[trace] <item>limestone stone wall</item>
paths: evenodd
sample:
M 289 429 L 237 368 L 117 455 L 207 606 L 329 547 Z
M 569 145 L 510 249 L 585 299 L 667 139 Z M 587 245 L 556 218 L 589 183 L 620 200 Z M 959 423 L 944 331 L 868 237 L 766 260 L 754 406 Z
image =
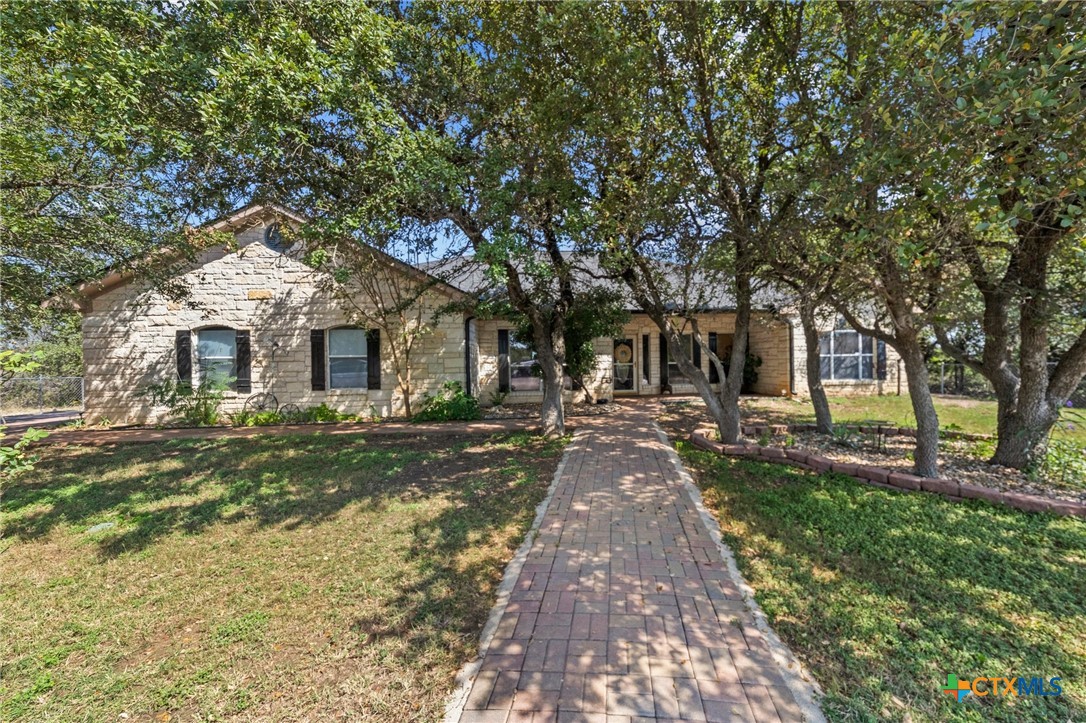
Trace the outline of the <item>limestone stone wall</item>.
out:
M 634 392 L 614 392 L 612 376 L 614 340 L 609 338 L 594 339 L 597 363 L 594 373 L 586 381 L 595 399 L 609 399 L 616 396 L 660 393 L 659 329 L 646 315 L 636 314 L 624 327 L 622 337 L 632 340 L 634 351 L 634 368 L 637 384 Z M 755 392 L 763 394 L 787 394 L 789 379 L 788 323 L 770 314 L 756 313 L 751 328 L 750 341 L 751 351 L 763 359 Z M 514 328 L 507 320 L 477 320 L 479 343 L 478 380 L 483 404 L 489 404 L 498 387 L 498 330 Z M 703 314 L 698 323 L 703 334 L 718 332 L 722 351 L 729 343 L 734 331 L 734 314 Z M 506 404 L 541 402 L 542 392 L 515 391 L 506 396 Z M 649 340 L 648 374 L 646 374 L 642 339 L 647 336 Z M 694 392 L 692 385 L 677 384 L 674 389 L 675 393 Z M 702 367 L 708 374 L 709 362 L 707 355 L 702 355 Z M 573 399 L 572 392 L 566 398 Z
M 475 321 L 478 337 L 478 366 L 477 373 L 480 403 L 485 406 L 490 406 L 499 388 L 498 367 L 498 331 L 504 329 L 512 331 L 516 326 L 508 321 L 500 319 L 480 319 Z M 611 372 L 612 340 L 601 338 L 594 340 L 597 358 L 596 370 L 585 381 L 594 399 L 611 399 Z M 531 403 L 541 403 L 543 395 L 541 391 L 511 391 L 505 398 L 506 404 Z M 583 393 L 567 390 L 564 397 L 567 402 L 582 401 Z
M 86 419 L 92 423 L 107 419 L 116 424 L 165 422 L 166 409 L 153 407 L 141 391 L 150 384 L 176 378 L 175 332 L 217 326 L 250 330 L 252 389 L 251 393 L 228 392 L 222 409 L 227 413 L 239 410 L 250 394 L 272 392 L 281 406 L 290 403 L 305 407 L 324 403 L 343 412 L 394 415 L 403 414 L 403 396 L 398 388 L 390 340 L 381 333 L 381 389 L 312 391 L 310 335 L 312 329 L 327 329 L 349 323 L 341 303 L 321 285 L 318 274 L 304 264 L 263 244 L 264 227 L 258 225 L 237 233 L 237 250 L 208 250 L 181 280 L 190 288 L 190 299 L 177 304 L 134 281 L 92 298 L 84 314 L 83 331 Z M 440 316 L 428 334 L 415 344 L 412 367 L 416 395 L 437 390 L 445 380 L 464 381 L 464 317 L 458 313 Z M 426 317 L 449 301 L 446 295 L 433 290 L 423 302 Z
M 770 314 L 757 312 L 752 317 L 749 340 L 749 351 L 762 359 L 758 379 L 753 391 L 760 394 L 778 395 L 787 394 L 789 379 L 788 323 Z M 635 374 L 639 382 L 639 394 L 660 394 L 660 331 L 654 322 L 645 315 L 637 314 L 624 328 L 624 335 L 633 340 L 635 347 Z M 709 332 L 718 333 L 718 348 L 722 354 L 730 345 L 735 329 L 735 315 L 731 313 L 702 314 L 698 319 L 699 332 L 707 339 Z M 689 383 L 672 383 L 674 393 L 693 393 L 695 388 Z M 642 339 L 646 335 L 649 339 L 649 359 L 647 376 L 645 370 Z M 710 362 L 707 354 L 702 354 L 701 367 L 708 375 Z
M 903 365 L 900 361 L 900 356 L 893 348 L 886 345 L 886 380 L 823 380 L 823 386 L 829 396 L 853 396 L 893 394 L 908 394 L 907 383 Z M 798 317 L 790 317 L 794 326 L 793 351 L 795 362 L 795 393 L 799 396 L 809 396 L 806 362 L 807 347 L 801 323 Z M 817 318 L 820 333 L 834 329 L 834 318 L 832 314 L 824 314 Z

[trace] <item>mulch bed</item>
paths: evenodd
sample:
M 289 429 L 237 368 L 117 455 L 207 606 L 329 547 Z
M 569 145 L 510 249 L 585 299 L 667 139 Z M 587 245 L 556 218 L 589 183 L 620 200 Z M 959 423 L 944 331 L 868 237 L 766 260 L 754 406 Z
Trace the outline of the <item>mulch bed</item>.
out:
M 939 477 L 1006 491 L 1037 495 L 1078 502 L 1086 502 L 1086 489 L 1083 481 L 1034 479 L 1020 470 L 989 464 L 986 460 L 993 450 L 991 443 L 962 439 L 940 439 Z M 915 442 L 911 437 L 850 433 L 845 433 L 838 437 L 812 432 L 771 436 L 769 443 L 774 446 L 787 446 L 815 452 L 836 462 L 852 463 L 875 466 L 892 471 L 911 472 L 913 465 L 912 458 Z
M 939 471 L 942 478 L 1004 491 L 1043 496 L 1048 498 L 1086 503 L 1086 481 L 1074 479 L 1043 479 L 1033 477 L 1019 470 L 989 464 L 986 460 L 993 450 L 992 442 L 983 440 L 942 438 L 940 442 Z M 874 466 L 894 472 L 912 472 L 915 440 L 911 437 L 860 433 L 852 431 L 836 437 L 815 432 L 768 433 L 760 437 L 748 436 L 747 441 L 765 446 L 800 449 L 825 457 L 835 462 Z M 714 426 L 704 409 L 694 405 L 668 405 L 664 407 L 659 421 L 672 437 L 685 439 L 696 429 Z
M 537 403 L 520 403 L 516 404 L 505 404 L 483 409 L 483 418 L 487 420 L 498 419 L 511 419 L 540 418 L 542 404 Z M 598 404 L 578 403 L 565 405 L 565 417 L 590 416 L 597 416 L 617 412 L 622 407 L 612 402 Z

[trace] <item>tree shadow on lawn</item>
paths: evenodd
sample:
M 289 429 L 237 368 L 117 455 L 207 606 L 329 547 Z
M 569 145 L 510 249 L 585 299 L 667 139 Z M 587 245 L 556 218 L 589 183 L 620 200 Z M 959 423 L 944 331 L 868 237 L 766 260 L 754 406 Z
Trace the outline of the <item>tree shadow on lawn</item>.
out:
M 320 627 L 318 648 L 310 648 L 312 629 L 290 627 L 290 614 L 273 616 L 292 633 L 281 632 L 283 648 L 252 644 L 235 655 L 260 655 L 264 672 L 251 680 L 254 692 L 273 683 L 282 695 L 253 694 L 256 718 L 291 716 L 311 705 L 316 713 L 342 707 L 378 720 L 437 719 L 457 668 L 472 654 L 509 554 L 520 541 L 552 477 L 563 442 L 545 442 L 524 432 L 487 436 L 441 437 L 273 437 L 63 450 L 42 462 L 36 474 L 10 487 L 2 501 L 7 531 L 16 544 L 34 542 L 56 533 L 94 545 L 103 564 L 120 555 L 175 543 L 165 538 L 197 534 L 212 526 L 245 524 L 279 531 L 334 522 L 338 516 L 388 525 L 390 537 L 378 570 L 348 565 L 337 579 L 327 581 L 328 594 L 348 611 L 345 626 L 331 637 Z M 205 712 L 223 712 L 199 695 L 187 691 L 139 704 L 148 712 L 211 705 Z M 166 674 L 152 667 L 140 685 L 172 690 L 187 680 L 181 673 Z M 85 529 L 105 520 L 118 522 L 113 531 L 86 536 Z M 125 694 L 141 701 L 148 693 L 136 685 Z M 14 684 L 29 689 L 35 678 L 28 672 Z M 38 666 L 36 653 L 24 655 L 23 665 Z M 176 637 L 167 627 L 164 645 L 172 645 Z M 388 509 L 388 517 L 357 514 Z M 351 523 L 332 528 L 353 535 Z M 126 643 L 125 656 L 137 650 Z
M 828 693 L 827 711 L 833 717 L 904 718 L 906 700 L 915 718 L 974 720 L 1086 720 L 1086 664 L 1082 644 L 1086 631 L 1086 528 L 1080 520 L 1025 513 L 978 502 L 955 503 L 933 495 L 899 493 L 867 486 L 837 475 L 818 475 L 771 464 L 725 459 L 687 449 L 686 458 L 699 470 L 708 503 L 717 510 L 727 542 L 737 551 L 741 567 L 781 635 L 810 665 Z M 948 673 L 964 677 L 1062 677 L 1062 697 L 974 698 L 968 705 L 953 703 L 940 691 Z
M 444 493 L 467 499 L 475 488 L 473 479 L 505 464 L 510 452 L 497 449 L 464 451 L 471 445 L 485 442 L 487 437 L 333 437 L 305 436 L 170 442 L 152 445 L 117 445 L 106 448 L 68 450 L 53 458 L 47 457 L 29 477 L 5 490 L 1 508 L 7 518 L 4 532 L 26 542 L 44 537 L 59 525 L 88 528 L 102 522 L 114 522 L 117 526 L 94 537 L 103 559 L 144 549 L 162 537 L 179 532 L 195 535 L 212 524 L 251 521 L 262 527 L 281 526 L 287 530 L 335 517 L 346 505 L 360 504 L 378 510 L 391 501 Z

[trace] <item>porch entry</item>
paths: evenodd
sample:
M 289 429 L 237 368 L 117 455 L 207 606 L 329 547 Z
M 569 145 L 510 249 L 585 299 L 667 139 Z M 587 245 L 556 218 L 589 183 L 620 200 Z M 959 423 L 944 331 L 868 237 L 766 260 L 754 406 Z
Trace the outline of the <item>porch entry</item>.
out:
M 635 369 L 634 345 L 632 339 L 615 339 L 613 349 L 613 390 L 617 393 L 631 393 L 637 391 Z
M 677 362 L 670 357 L 666 338 L 659 334 L 660 382 L 662 393 L 692 393 L 695 389 L 692 383 L 681 370 Z M 708 358 L 703 362 L 702 347 L 695 343 L 692 334 L 683 334 L 681 343 L 693 365 L 707 372 L 710 384 L 717 384 L 721 381 L 716 367 Z M 730 357 L 733 335 L 709 332 L 703 335 L 709 350 L 726 364 Z

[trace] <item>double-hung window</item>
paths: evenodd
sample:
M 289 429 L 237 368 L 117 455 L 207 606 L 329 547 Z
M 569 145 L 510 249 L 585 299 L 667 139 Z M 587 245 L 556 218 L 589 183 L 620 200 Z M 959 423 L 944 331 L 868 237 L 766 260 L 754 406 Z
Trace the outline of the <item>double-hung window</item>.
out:
M 329 387 L 333 389 L 367 389 L 368 372 L 367 335 L 365 330 L 352 328 L 338 328 L 328 330 L 328 351 Z
M 197 362 L 201 381 L 224 386 L 237 378 L 237 333 L 234 329 L 216 328 L 197 331 Z

